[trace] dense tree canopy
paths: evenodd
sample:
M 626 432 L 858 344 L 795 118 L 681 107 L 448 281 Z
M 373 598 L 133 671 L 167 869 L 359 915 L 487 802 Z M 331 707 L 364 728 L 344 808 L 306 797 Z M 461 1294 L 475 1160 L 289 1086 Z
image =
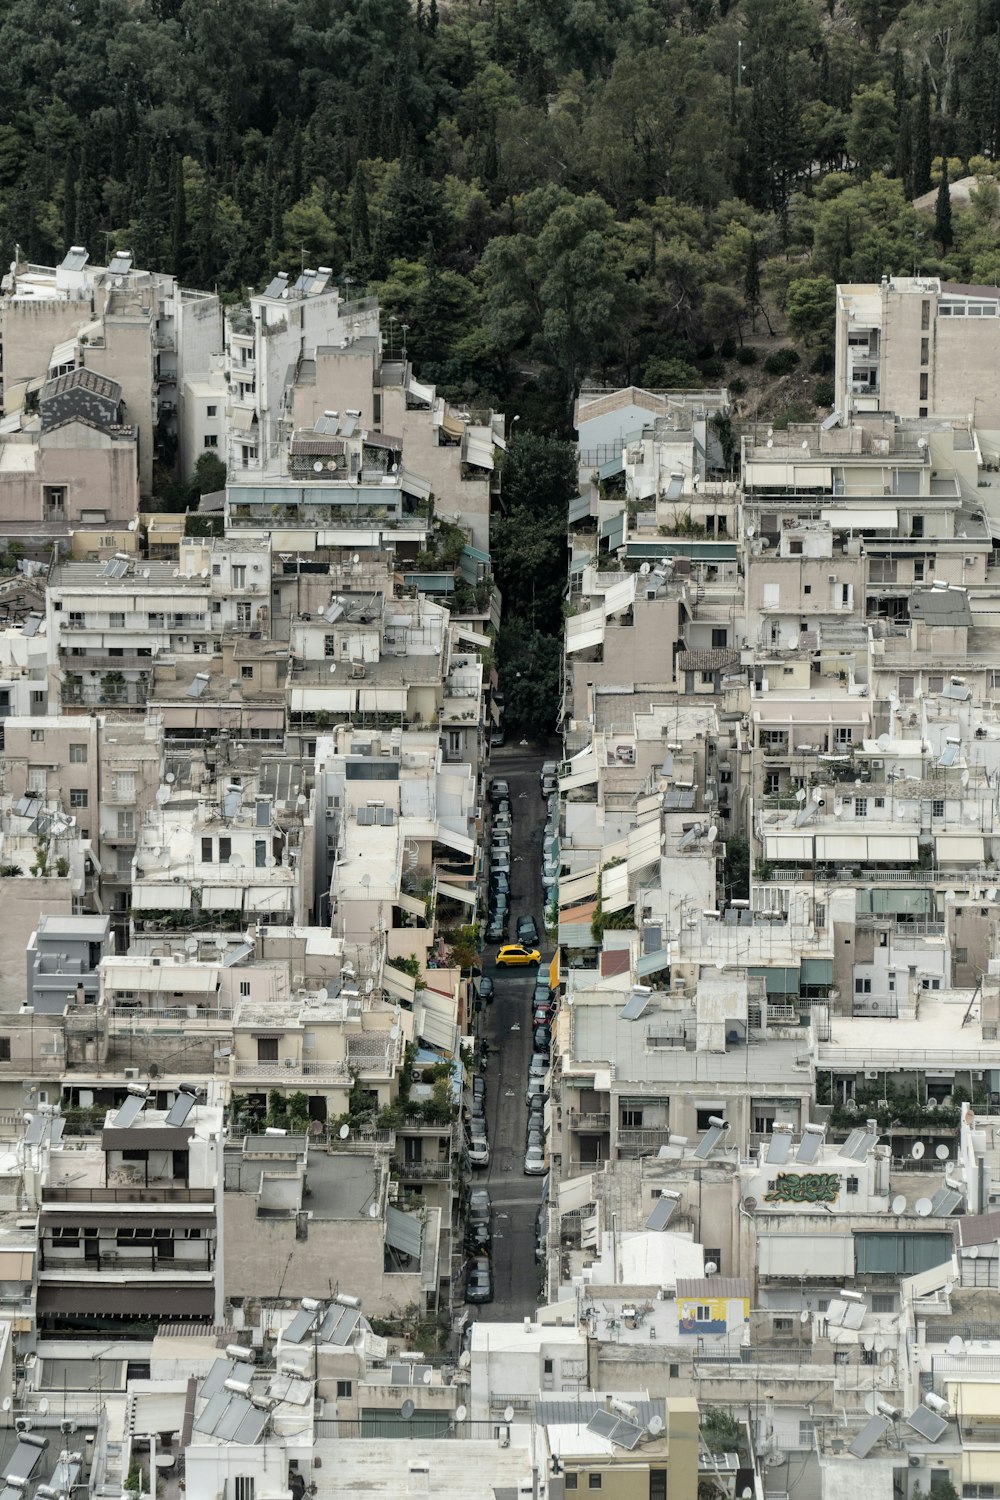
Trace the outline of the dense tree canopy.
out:
M 476 0 L 101 0 L 52 7 L 40 0 L 7 0 L 0 23 L 0 233 L 4 255 L 52 262 L 70 243 L 85 242 L 94 257 L 127 245 L 140 260 L 236 298 L 278 269 L 329 263 L 355 287 L 379 283 L 424 373 L 464 399 L 518 402 L 529 419 L 563 431 L 581 378 L 650 379 L 667 370 L 718 379 L 717 350 L 781 313 L 792 284 L 791 333 L 804 329 L 825 278 L 919 270 L 994 280 L 998 208 L 992 161 L 1000 147 L 1000 0 Z M 909 204 L 940 181 L 942 157 L 952 180 L 972 167 L 982 184 L 970 211 L 919 215 Z

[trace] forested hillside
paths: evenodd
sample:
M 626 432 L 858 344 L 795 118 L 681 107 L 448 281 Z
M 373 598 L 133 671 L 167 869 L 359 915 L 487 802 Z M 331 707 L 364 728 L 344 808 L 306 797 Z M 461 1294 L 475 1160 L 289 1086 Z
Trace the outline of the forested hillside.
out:
M 676 385 L 735 378 L 744 338 L 788 329 L 821 387 L 833 280 L 921 270 L 993 283 L 1000 277 L 998 194 L 990 163 L 1000 147 L 1000 0 L 414 0 L 5 0 L 0 23 L 0 230 L 4 260 L 18 242 L 29 259 L 52 262 L 70 243 L 85 242 L 96 260 L 114 245 L 131 247 L 140 264 L 173 270 L 190 284 L 236 296 L 277 269 L 329 263 L 356 288 L 376 282 L 421 372 L 462 397 L 508 403 L 514 390 L 529 422 L 559 430 L 567 422 L 573 390 L 583 376 Z M 941 177 L 971 170 L 981 181 L 966 211 L 919 214 L 909 202 Z

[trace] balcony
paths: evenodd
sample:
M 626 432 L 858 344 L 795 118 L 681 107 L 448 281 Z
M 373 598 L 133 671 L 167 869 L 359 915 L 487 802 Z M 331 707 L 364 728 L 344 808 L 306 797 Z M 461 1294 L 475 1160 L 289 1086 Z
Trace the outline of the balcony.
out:
M 604 1132 L 610 1130 L 611 1117 L 609 1112 L 578 1112 L 570 1109 L 567 1113 L 567 1126 L 570 1130 L 585 1132 Z
M 435 1161 L 400 1161 L 396 1158 L 391 1165 L 392 1173 L 402 1181 L 439 1181 L 448 1180 L 452 1175 L 453 1170 L 451 1160 Z
M 54 1204 L 58 1203 L 103 1205 L 143 1203 L 149 1205 L 162 1203 L 174 1205 L 189 1204 L 214 1204 L 215 1192 L 210 1188 L 165 1187 L 154 1186 L 146 1187 L 137 1184 L 131 1187 L 69 1187 L 44 1185 L 42 1191 L 43 1204 Z
M 619 1129 L 616 1138 L 616 1144 L 620 1155 L 635 1155 L 647 1152 L 657 1151 L 659 1147 L 668 1143 L 670 1133 L 667 1127 L 636 1128 L 632 1127 Z
M 41 1255 L 39 1269 L 41 1273 L 50 1273 L 50 1280 L 56 1277 L 70 1279 L 81 1272 L 90 1273 L 106 1271 L 126 1274 L 140 1272 L 147 1274 L 163 1273 L 173 1278 L 180 1274 L 211 1274 L 214 1264 L 214 1242 L 206 1240 L 203 1244 L 204 1252 L 197 1260 L 161 1254 L 155 1247 L 127 1249 L 123 1247 L 102 1251 L 96 1256 L 62 1253 L 56 1249 L 44 1249 Z
M 259 1061 L 255 1062 L 235 1060 L 233 1076 L 242 1080 L 269 1081 L 275 1084 L 283 1083 L 291 1085 L 301 1078 L 333 1084 L 350 1085 L 352 1073 L 345 1062 L 312 1063 L 300 1062 L 293 1059 L 278 1059 L 271 1061 Z

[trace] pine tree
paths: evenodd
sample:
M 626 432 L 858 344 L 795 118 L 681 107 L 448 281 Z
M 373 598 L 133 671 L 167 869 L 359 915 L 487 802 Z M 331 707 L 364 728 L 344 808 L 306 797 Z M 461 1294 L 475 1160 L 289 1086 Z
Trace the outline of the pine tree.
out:
M 187 237 L 186 197 L 183 166 L 183 158 L 177 158 L 174 169 L 173 204 L 171 224 L 171 263 L 173 274 L 180 280 L 184 276 Z
M 913 151 L 913 192 L 917 197 L 929 191 L 932 185 L 931 172 L 932 157 L 931 138 L 931 100 L 930 77 L 928 66 L 923 64 L 914 132 Z
M 77 202 L 78 158 L 72 150 L 67 156 L 64 180 L 63 205 L 63 243 L 66 250 L 76 243 L 77 225 Z
M 756 317 L 760 302 L 759 249 L 755 236 L 750 237 L 744 276 L 744 295 L 751 318 L 752 331 L 756 332 Z
M 893 59 L 892 86 L 897 116 L 897 120 L 901 120 L 907 104 L 907 84 L 904 59 L 900 48 L 897 44 Z
M 912 112 L 909 104 L 905 100 L 899 117 L 894 164 L 895 175 L 903 181 L 907 197 L 913 197 L 913 153 Z
M 438 27 L 439 21 L 438 0 L 430 0 L 428 18 L 428 30 L 431 37 L 435 37 Z
M 352 264 L 359 268 L 367 263 L 371 241 L 367 195 L 366 177 L 363 165 L 360 161 L 357 166 L 351 191 L 351 226 L 350 251 Z
M 942 173 L 938 188 L 935 211 L 935 236 L 944 253 L 953 245 L 953 234 L 948 162 L 947 156 L 942 156 Z

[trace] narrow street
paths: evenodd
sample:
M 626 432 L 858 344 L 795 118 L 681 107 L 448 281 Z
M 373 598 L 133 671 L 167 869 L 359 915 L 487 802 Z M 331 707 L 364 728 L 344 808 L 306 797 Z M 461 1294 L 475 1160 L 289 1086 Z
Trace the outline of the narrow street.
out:
M 513 815 L 510 941 L 514 940 L 515 921 L 522 915 L 533 915 L 540 931 L 541 969 L 495 969 L 496 946 L 486 949 L 484 971 L 494 977 L 497 998 L 486 1014 L 486 1033 L 491 1051 L 487 1076 L 487 1113 L 492 1159 L 489 1171 L 474 1174 L 489 1187 L 494 1207 L 494 1250 L 495 1302 L 480 1315 L 501 1320 L 517 1320 L 535 1312 L 540 1277 L 535 1260 L 535 1218 L 544 1178 L 523 1175 L 527 1112 L 525 1094 L 532 1046 L 531 1003 L 537 973 L 545 974 L 553 951 L 544 934 L 540 865 L 542 833 L 547 810 L 540 794 L 539 773 L 546 754 L 514 746 L 495 750 L 491 759 L 491 775 L 509 782 Z

